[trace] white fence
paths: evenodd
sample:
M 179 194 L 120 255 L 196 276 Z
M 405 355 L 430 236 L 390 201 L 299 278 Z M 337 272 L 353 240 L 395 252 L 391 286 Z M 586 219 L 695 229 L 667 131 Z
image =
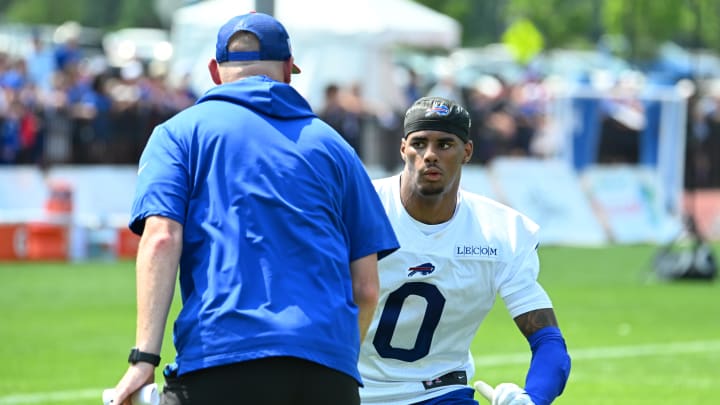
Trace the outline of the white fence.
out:
M 674 239 L 683 231 L 681 211 L 669 212 L 665 203 L 668 198 L 656 171 L 645 169 L 638 166 L 605 166 L 593 165 L 578 174 L 567 161 L 524 158 L 501 158 L 486 167 L 465 165 L 462 181 L 462 188 L 493 198 L 526 214 L 541 226 L 540 237 L 543 245 L 563 245 L 600 246 L 611 243 L 625 244 L 636 243 L 666 243 Z M 44 221 L 47 217 L 45 204 L 50 195 L 49 184 L 61 180 L 72 187 L 73 207 L 69 247 L 69 259 L 82 259 L 94 255 L 93 244 L 113 244 L 119 235 L 108 230 L 126 229 L 135 187 L 136 171 L 135 166 L 57 166 L 44 173 L 34 167 L 0 167 L 0 224 L 15 224 L 30 221 Z M 379 167 L 368 166 L 368 172 L 373 179 L 392 174 Z M 720 212 L 716 221 L 720 224 Z

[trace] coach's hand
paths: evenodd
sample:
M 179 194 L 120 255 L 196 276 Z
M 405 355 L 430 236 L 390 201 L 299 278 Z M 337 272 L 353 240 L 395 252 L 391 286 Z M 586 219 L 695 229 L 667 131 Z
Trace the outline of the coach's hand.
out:
M 517 385 L 513 383 L 502 383 L 493 389 L 491 386 L 483 381 L 476 381 L 474 385 L 475 390 L 480 393 L 493 405 L 534 405 L 534 403 L 525 391 Z
M 116 397 L 112 403 L 114 405 L 132 405 L 131 400 L 131 395 L 147 384 L 154 382 L 154 375 L 155 367 L 148 363 L 140 362 L 133 365 L 130 365 L 125 374 L 115 388 Z

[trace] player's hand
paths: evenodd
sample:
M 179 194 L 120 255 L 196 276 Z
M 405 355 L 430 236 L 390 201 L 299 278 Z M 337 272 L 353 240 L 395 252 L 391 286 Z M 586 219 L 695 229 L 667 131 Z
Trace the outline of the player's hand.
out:
M 534 405 L 534 403 L 525 391 L 514 383 L 503 383 L 494 388 L 483 381 L 475 381 L 474 386 L 475 390 L 480 393 L 493 405 Z

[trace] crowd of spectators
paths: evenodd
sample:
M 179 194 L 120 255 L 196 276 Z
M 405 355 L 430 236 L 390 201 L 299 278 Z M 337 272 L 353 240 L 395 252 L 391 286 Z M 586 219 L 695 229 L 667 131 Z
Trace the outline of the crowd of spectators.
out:
M 170 86 L 162 69 L 153 69 L 153 65 L 135 59 L 122 66 L 110 66 L 101 58 L 85 57 L 74 36 L 70 36 L 60 43 L 47 43 L 38 37 L 34 38 L 32 50 L 23 56 L 0 53 L 0 164 L 28 164 L 47 165 L 65 163 L 81 164 L 98 163 L 137 163 L 140 153 L 153 127 L 194 102 L 196 96 L 184 85 Z
M 703 92 L 695 93 L 688 101 L 689 118 L 687 123 L 685 179 L 685 186 L 690 189 L 701 188 L 720 188 L 720 79 L 717 79 L 704 88 Z
M 100 58 L 88 58 L 70 35 L 62 43 L 46 42 L 34 37 L 32 50 L 22 55 L 0 54 L 0 164 L 135 164 L 154 126 L 195 102 L 197 95 L 192 92 L 188 82 L 170 84 L 164 70 L 146 61 L 134 60 L 122 66 L 110 66 Z M 497 75 L 481 74 L 471 83 L 456 83 L 452 74 L 442 74 L 429 79 L 404 66 L 402 101 L 396 111 L 371 106 L 362 97 L 362 83 L 328 85 L 318 115 L 339 131 L 365 161 L 372 152 L 386 169 L 392 170 L 400 165 L 398 147 L 402 134 L 402 113 L 414 100 L 425 95 L 446 97 L 460 102 L 468 108 L 472 118 L 471 136 L 476 149 L 470 164 L 487 165 L 498 156 L 525 156 L 548 157 L 557 156 L 567 143 L 558 127 L 561 116 L 551 110 L 553 95 L 545 77 L 528 73 L 522 80 L 508 81 Z M 694 187 L 720 187 L 720 86 L 696 86 L 692 97 L 688 98 L 688 117 L 686 135 L 686 185 Z M 599 104 L 597 163 L 638 163 L 641 134 L 646 124 L 640 88 L 623 88 L 619 82 Z
M 644 131 L 653 124 L 647 119 L 652 109 L 658 109 L 657 102 L 649 98 L 648 84 L 638 72 L 606 82 L 596 101 L 593 120 L 582 116 L 571 117 L 578 111 L 553 112 L 557 83 L 540 75 L 529 74 L 521 80 L 510 82 L 496 75 L 482 74 L 471 84 L 457 84 L 451 75 L 441 76 L 431 82 L 425 81 L 411 69 L 403 67 L 406 72 L 403 91 L 404 105 L 409 106 L 413 100 L 423 96 L 439 96 L 457 100 L 467 107 L 472 118 L 471 137 L 475 147 L 471 164 L 486 166 L 499 156 L 518 156 L 547 158 L 560 156 L 568 144 L 565 138 L 574 126 L 595 125 L 597 134 L 594 161 L 603 164 L 639 164 Z M 319 114 L 341 133 L 363 158 L 368 156 L 368 144 L 364 139 L 370 130 L 381 132 L 372 138 L 383 144 L 379 149 L 381 164 L 387 169 L 395 169 L 399 166 L 398 147 L 402 132 L 402 108 L 389 118 L 386 110 L 373 108 L 362 101 L 361 92 L 357 83 L 344 87 L 334 83 L 326 87 L 324 104 Z M 663 84 L 670 89 L 675 87 L 679 97 L 687 96 L 687 114 L 685 172 L 686 187 L 720 187 L 720 79 L 716 79 L 717 85 L 705 86 L 706 81 L 691 84 L 691 88 Z M 597 86 L 590 83 L 574 83 L 578 85 Z
M 344 87 L 332 82 L 325 90 L 325 100 L 318 114 L 344 136 L 362 158 L 367 157 L 367 144 L 364 140 L 369 130 L 381 132 L 373 138 L 382 143 L 381 163 L 388 169 L 393 169 L 400 165 L 398 148 L 402 133 L 402 114 L 414 101 L 423 96 L 438 96 L 458 101 L 468 108 L 472 118 L 471 135 L 475 149 L 471 164 L 488 165 L 494 157 L 511 155 L 520 156 L 546 155 L 555 152 L 549 150 L 548 141 L 543 145 L 534 145 L 533 141 L 545 136 L 545 106 L 548 98 L 540 83 L 530 81 L 517 85 L 502 82 L 499 78 L 487 75 L 483 76 L 472 86 L 459 86 L 449 77 L 443 77 L 432 83 L 426 83 L 412 70 L 408 70 L 406 83 L 401 93 L 404 98 L 397 111 L 392 112 L 384 108 L 374 108 L 363 101 L 360 85 L 356 83 Z

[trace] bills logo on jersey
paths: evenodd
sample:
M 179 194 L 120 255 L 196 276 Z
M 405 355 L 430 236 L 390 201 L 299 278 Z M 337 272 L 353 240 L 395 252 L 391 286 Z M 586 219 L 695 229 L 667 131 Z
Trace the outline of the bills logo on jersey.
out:
M 439 104 L 441 105 L 435 105 L 427 109 L 425 115 L 427 117 L 435 115 L 444 116 L 448 115 L 450 111 L 448 106 L 443 104 Z
M 408 277 L 411 277 L 417 273 L 419 273 L 422 275 L 427 275 L 435 271 L 435 266 L 431 263 L 427 262 L 429 263 L 424 263 L 420 265 L 411 267 L 408 270 Z

